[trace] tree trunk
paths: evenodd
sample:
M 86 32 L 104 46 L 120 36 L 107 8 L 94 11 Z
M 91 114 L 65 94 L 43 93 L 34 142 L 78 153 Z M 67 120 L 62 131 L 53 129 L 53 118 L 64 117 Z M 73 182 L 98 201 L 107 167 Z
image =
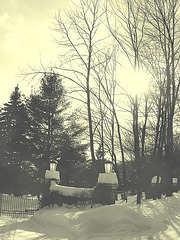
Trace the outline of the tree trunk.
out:
M 142 191 L 141 186 L 141 166 L 140 149 L 139 139 L 138 124 L 138 107 L 137 94 L 135 97 L 135 101 L 133 105 L 133 125 L 134 143 L 134 151 L 136 166 L 137 184 L 137 204 L 140 204 L 141 202 Z
M 91 157 L 93 162 L 95 161 L 94 146 L 93 134 L 92 125 L 91 107 L 90 90 L 90 77 L 91 63 L 92 47 L 92 41 L 91 43 L 92 39 L 92 32 L 90 32 L 89 41 L 89 48 L 88 65 L 87 70 L 86 85 L 87 91 L 86 89 L 87 93 L 87 103 L 88 115 L 89 131 L 90 141 L 90 145 Z

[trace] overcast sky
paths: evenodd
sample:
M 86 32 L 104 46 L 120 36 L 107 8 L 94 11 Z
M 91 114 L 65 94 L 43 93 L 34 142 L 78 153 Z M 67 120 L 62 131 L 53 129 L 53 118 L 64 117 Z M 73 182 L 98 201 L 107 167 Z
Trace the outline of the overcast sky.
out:
M 37 66 L 40 62 L 40 57 L 44 62 L 52 60 L 56 54 L 56 46 L 53 42 L 51 34 L 50 26 L 52 26 L 53 18 L 56 12 L 61 8 L 68 7 L 70 0 L 0 0 L 0 74 L 0 81 L 1 85 L 0 90 L 0 103 L 4 103 L 8 101 L 11 93 L 18 82 L 21 90 L 26 94 L 31 88 L 30 86 L 26 87 L 27 82 L 22 82 L 22 78 L 17 76 L 19 72 L 18 68 L 27 68 L 28 64 Z

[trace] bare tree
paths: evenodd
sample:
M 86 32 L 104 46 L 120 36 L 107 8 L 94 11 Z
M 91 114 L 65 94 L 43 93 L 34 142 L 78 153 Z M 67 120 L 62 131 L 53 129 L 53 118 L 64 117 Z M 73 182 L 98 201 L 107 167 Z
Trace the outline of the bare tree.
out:
M 101 51 L 103 47 L 99 45 L 106 36 L 99 35 L 100 27 L 102 23 L 102 19 L 104 12 L 102 11 L 100 6 L 101 2 L 100 0 L 80 0 L 78 5 L 74 4 L 71 10 L 66 13 L 65 21 L 61 16 L 61 11 L 56 17 L 56 22 L 54 30 L 59 33 L 60 37 L 56 37 L 56 43 L 64 49 L 62 54 L 60 57 L 61 63 L 55 68 L 59 69 L 59 74 L 67 80 L 69 80 L 75 84 L 78 89 L 76 93 L 86 94 L 87 112 L 88 117 L 89 129 L 90 145 L 91 157 L 94 162 L 95 158 L 94 147 L 92 116 L 91 105 L 91 89 L 93 85 L 92 73 L 92 69 L 96 68 L 97 64 L 96 58 L 96 54 Z
M 114 30 L 109 20 L 108 13 L 107 16 L 108 26 L 111 33 L 124 53 L 133 68 L 135 73 L 140 69 L 140 60 L 141 54 L 140 54 L 142 47 L 144 33 L 144 29 L 146 21 L 145 14 L 141 10 L 141 6 L 138 1 L 126 0 L 121 4 L 117 1 L 111 1 L 111 7 L 112 11 L 115 18 L 116 27 Z M 142 159 L 140 153 L 140 144 L 139 127 L 139 123 L 138 119 L 139 109 L 138 97 L 136 94 L 135 97 L 129 96 L 130 101 L 132 105 L 133 126 L 134 144 L 134 152 L 135 160 L 137 168 L 137 203 L 139 204 L 141 201 L 142 190 L 141 189 L 141 161 Z M 144 154 L 144 150 L 146 128 L 147 118 L 147 114 L 145 114 L 145 121 L 143 129 L 142 146 L 142 154 Z M 147 104 L 147 98 L 146 101 Z
M 115 47 L 111 52 L 110 56 L 107 53 L 103 53 L 107 56 L 105 57 L 106 61 L 104 64 L 101 64 L 101 70 L 97 71 L 95 71 L 96 75 L 97 82 L 100 83 L 102 93 L 103 93 L 105 101 L 102 97 L 100 100 L 107 108 L 108 109 L 109 117 L 108 121 L 110 124 L 109 130 L 110 142 L 107 147 L 108 147 L 113 163 L 114 162 L 115 166 L 115 170 L 117 175 L 118 181 L 120 186 L 122 186 L 117 166 L 117 161 L 115 147 L 115 139 L 117 138 L 119 142 L 119 147 L 121 155 L 122 162 L 123 168 L 123 185 L 126 189 L 126 178 L 125 161 L 124 150 L 121 131 L 121 127 L 119 121 L 119 117 L 117 113 L 116 106 L 115 91 L 117 86 L 116 71 L 116 60 L 117 62 L 116 56 L 117 48 Z M 115 131 L 117 131 L 117 135 L 115 137 Z M 100 71 L 103 74 L 99 74 Z M 116 129 L 115 127 L 116 124 Z
M 179 64 L 180 42 L 180 36 L 179 21 L 180 23 L 179 0 L 162 1 L 164 0 L 153 0 L 151 1 L 144 1 L 144 12 L 146 12 L 147 22 L 148 23 L 145 30 L 146 38 L 146 43 L 148 43 L 148 47 L 146 44 L 146 49 L 149 48 L 150 52 L 153 48 L 159 49 L 159 53 L 161 58 L 161 64 L 164 69 L 164 80 L 161 84 L 161 88 L 164 92 L 163 96 L 164 100 L 161 105 L 162 117 L 164 128 L 165 160 L 167 168 L 167 196 L 172 195 L 171 190 L 172 176 L 171 174 L 173 154 L 173 125 L 175 112 L 179 90 L 180 81 L 178 73 L 177 68 Z

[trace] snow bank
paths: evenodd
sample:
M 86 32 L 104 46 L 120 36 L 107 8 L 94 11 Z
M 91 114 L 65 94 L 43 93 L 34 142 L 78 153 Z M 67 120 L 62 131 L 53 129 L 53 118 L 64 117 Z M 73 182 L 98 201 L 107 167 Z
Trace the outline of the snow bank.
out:
M 173 197 L 168 198 L 164 197 L 158 200 L 143 200 L 142 204 L 136 206 L 136 197 L 128 197 L 128 203 L 122 202 L 119 204 L 107 206 L 98 206 L 81 211 L 75 208 L 59 207 L 54 207 L 51 209 L 43 209 L 37 212 L 34 217 L 37 221 L 45 226 L 49 234 L 58 239 L 64 238 L 68 240 L 85 240 L 89 239 L 94 240 L 107 240 L 111 239 L 115 240 L 148 239 L 167 239 L 180 239 L 180 236 L 177 238 L 178 234 L 177 230 L 172 236 L 172 226 L 169 232 L 169 234 L 163 235 L 162 232 L 167 230 L 167 224 L 172 223 L 172 219 L 179 214 L 180 216 L 180 193 L 176 193 Z
M 110 206 L 105 206 L 98 208 L 92 209 L 85 211 L 77 216 L 75 223 L 76 223 L 75 227 L 77 236 L 82 237 L 82 239 L 85 239 L 85 236 L 89 236 L 89 237 L 97 239 L 97 237 L 101 237 L 105 236 L 109 239 L 119 238 L 119 236 L 132 236 L 138 232 L 146 230 L 150 227 L 150 221 L 138 213 L 136 213 L 130 209 L 125 206 L 112 205 Z M 131 232 L 128 230 L 131 229 Z
M 77 211 L 77 209 L 59 208 L 54 208 L 51 210 L 41 210 L 35 214 L 35 219 L 40 222 L 48 226 L 53 226 L 53 232 L 51 232 L 54 237 L 66 237 L 69 239 L 89 239 L 87 238 L 96 239 L 101 238 L 104 236 L 108 237 L 105 239 L 119 239 L 119 236 L 132 236 L 137 233 L 145 230 L 149 228 L 151 223 L 150 221 L 140 214 L 128 208 L 128 206 L 113 205 L 109 206 L 103 206 L 85 210 L 86 211 Z
M 130 209 L 134 209 L 134 211 L 138 212 L 153 222 L 157 221 L 160 222 L 164 221 L 164 220 L 170 216 L 172 216 L 178 212 L 180 213 L 180 192 L 178 193 L 174 193 L 172 197 L 167 197 L 163 196 L 161 199 L 153 200 L 149 200 L 143 199 L 142 204 L 138 205 L 134 204 L 136 203 L 136 196 L 135 196 L 130 199 L 129 199 L 127 204 Z

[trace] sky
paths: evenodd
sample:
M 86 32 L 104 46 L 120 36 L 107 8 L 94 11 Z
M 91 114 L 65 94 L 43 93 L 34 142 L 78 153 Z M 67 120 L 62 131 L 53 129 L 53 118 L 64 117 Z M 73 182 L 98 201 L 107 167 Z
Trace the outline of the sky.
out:
M 71 0 L 0 0 L 0 32 L 1 36 L 0 41 L 0 82 L 1 86 L 0 91 L 0 107 L 4 103 L 8 102 L 11 94 L 17 84 L 19 85 L 21 92 L 27 96 L 31 91 L 31 86 L 36 84 L 36 82 L 30 83 L 24 80 L 20 70 L 27 72 L 29 71 L 29 66 L 39 68 L 42 61 L 44 66 L 49 66 L 56 61 L 57 56 L 57 46 L 53 41 L 53 32 L 52 30 L 55 13 L 57 13 L 59 9 L 67 9 L 70 5 Z M 129 79 L 129 91 L 143 91 L 144 76 L 141 74 L 136 77 L 133 72 L 128 71 L 120 73 L 121 79 Z M 136 78 L 138 81 L 131 81 Z
M 10 95 L 18 83 L 21 91 L 26 95 L 30 92 L 31 86 L 27 82 L 23 81 L 23 77 L 20 74 L 20 69 L 27 69 L 29 64 L 31 66 L 36 66 L 40 64 L 40 58 L 44 64 L 45 63 L 50 62 L 56 55 L 56 46 L 53 42 L 52 32 L 51 28 L 55 14 L 60 8 L 66 8 L 69 6 L 70 0 L 0 0 L 0 54 L 0 103 L 1 105 L 9 100 Z

